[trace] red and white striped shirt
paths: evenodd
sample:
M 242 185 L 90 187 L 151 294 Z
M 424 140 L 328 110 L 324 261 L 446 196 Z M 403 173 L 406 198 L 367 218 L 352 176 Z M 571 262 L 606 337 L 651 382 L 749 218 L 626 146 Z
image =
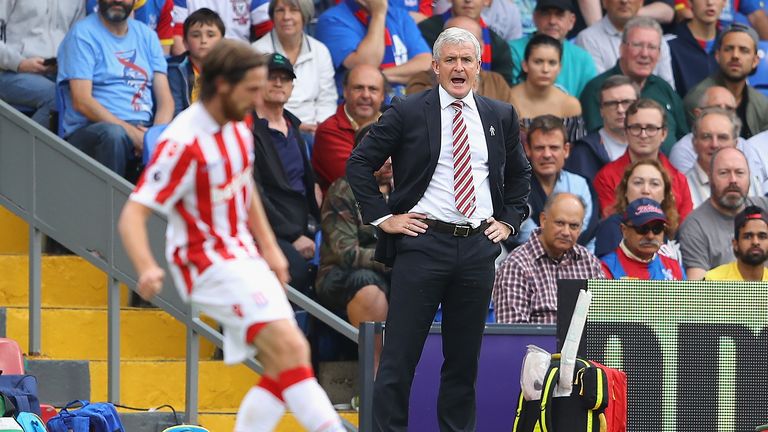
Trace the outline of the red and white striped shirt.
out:
M 183 297 L 190 293 L 198 277 L 213 264 L 235 258 L 259 257 L 259 255 L 247 225 L 248 211 L 250 204 L 253 161 L 253 140 L 251 132 L 245 122 L 229 122 L 221 128 L 200 103 L 195 103 L 177 117 L 160 136 L 158 146 L 130 198 L 130 199 L 168 216 L 166 236 L 166 257 L 173 272 L 177 287 Z

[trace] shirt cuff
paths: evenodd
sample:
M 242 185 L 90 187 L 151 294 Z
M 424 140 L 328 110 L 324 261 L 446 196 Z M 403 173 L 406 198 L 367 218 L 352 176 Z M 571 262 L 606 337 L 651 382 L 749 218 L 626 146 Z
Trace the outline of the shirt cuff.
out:
M 375 220 L 371 222 L 371 225 L 378 227 L 381 223 L 393 216 L 392 214 L 388 214 L 388 215 L 382 217 Z

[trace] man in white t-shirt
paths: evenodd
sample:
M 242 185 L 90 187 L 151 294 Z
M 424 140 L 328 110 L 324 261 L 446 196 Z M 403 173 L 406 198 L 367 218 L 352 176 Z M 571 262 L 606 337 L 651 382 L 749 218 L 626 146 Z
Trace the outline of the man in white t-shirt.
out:
M 127 252 L 137 270 L 139 295 L 148 300 L 160 292 L 165 274 L 150 252 L 146 226 L 147 220 L 153 210 L 167 215 L 166 257 L 180 295 L 224 326 L 224 358 L 227 363 L 238 363 L 255 354 L 264 368 L 261 381 L 246 394 L 238 412 L 234 431 L 272 430 L 281 418 L 287 405 L 306 429 L 314 431 L 345 431 L 339 418 L 314 376 L 310 363 L 308 343 L 297 326 L 282 286 L 288 282 L 287 262 L 277 244 L 252 179 L 253 159 L 253 138 L 245 118 L 266 78 L 265 61 L 245 43 L 226 40 L 218 43 L 205 59 L 201 74 L 200 99 L 177 117 L 161 136 L 154 156 L 124 208 L 119 223 L 119 230 Z

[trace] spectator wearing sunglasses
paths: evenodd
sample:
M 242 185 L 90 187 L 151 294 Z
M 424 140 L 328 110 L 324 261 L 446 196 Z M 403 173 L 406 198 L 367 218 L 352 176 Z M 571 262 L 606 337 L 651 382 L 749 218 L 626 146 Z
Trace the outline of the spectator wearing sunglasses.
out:
M 607 217 L 615 212 L 616 187 L 620 184 L 627 167 L 634 162 L 641 160 L 658 160 L 670 176 L 673 195 L 675 199 L 676 207 L 682 222 L 692 209 L 692 202 L 687 180 L 684 175 L 674 168 L 667 158 L 660 151 L 661 146 L 667 135 L 667 123 L 666 110 L 654 100 L 641 98 L 629 106 L 625 118 L 625 127 L 628 146 L 626 152 L 619 158 L 605 165 L 596 175 L 593 184 L 598 195 L 603 217 Z
M 686 276 L 679 263 L 674 259 L 658 253 L 663 243 L 668 220 L 660 204 L 656 201 L 649 198 L 640 198 L 630 203 L 622 218 L 621 229 L 623 238 L 617 249 L 601 259 L 603 270 L 607 278 L 614 279 L 622 279 L 626 278 L 648 280 L 685 280 Z

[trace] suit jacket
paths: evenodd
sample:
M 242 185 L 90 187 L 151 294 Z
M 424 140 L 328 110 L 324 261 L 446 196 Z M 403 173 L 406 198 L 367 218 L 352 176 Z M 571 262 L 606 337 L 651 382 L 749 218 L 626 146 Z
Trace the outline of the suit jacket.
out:
M 439 91 L 435 88 L 403 99 L 396 98 L 361 142 L 353 151 L 347 163 L 347 179 L 351 186 L 360 208 L 364 223 L 369 223 L 386 215 L 406 213 L 416 205 L 426 191 L 437 165 L 441 144 L 441 118 Z M 519 121 L 512 105 L 474 94 L 482 124 L 488 149 L 489 181 L 493 206 L 493 218 L 511 225 L 517 233 L 521 223 L 527 215 L 527 200 L 530 190 L 530 166 L 519 141 Z M 387 201 L 382 196 L 373 175 L 391 155 L 395 188 Z M 392 266 L 396 252 L 394 242 L 396 236 L 380 233 L 375 259 Z
M 307 229 L 310 216 L 314 219 L 315 223 L 319 223 L 319 210 L 314 193 L 315 177 L 308 158 L 306 147 L 299 130 L 300 120 L 288 111 L 284 112 L 289 121 L 289 127 L 292 128 L 303 159 L 305 193 L 301 194 L 290 187 L 281 159 L 273 143 L 268 127 L 258 120 L 258 116 L 254 112 L 254 123 L 253 127 L 254 139 L 254 180 L 259 188 L 266 214 L 277 237 L 292 242 L 302 235 L 307 235 L 311 237 L 315 234 Z

